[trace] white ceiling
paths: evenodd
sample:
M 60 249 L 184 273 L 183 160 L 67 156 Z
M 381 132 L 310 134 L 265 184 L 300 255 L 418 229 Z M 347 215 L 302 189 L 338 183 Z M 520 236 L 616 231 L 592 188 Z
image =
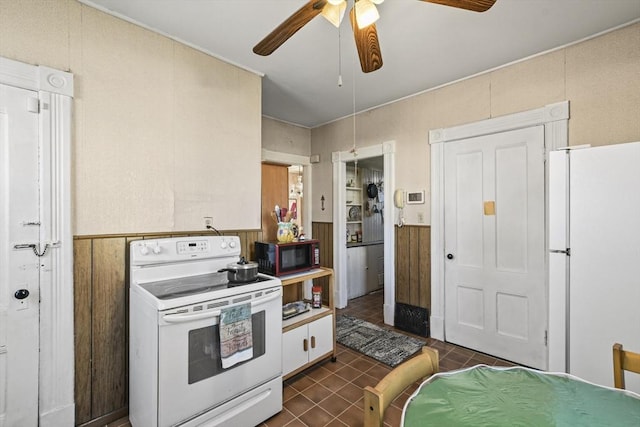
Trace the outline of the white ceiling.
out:
M 415 0 L 387 0 L 378 7 L 381 17 L 376 25 L 384 64 L 380 70 L 367 74 L 361 72 L 348 17 L 344 19 L 339 31 L 321 16 L 317 16 L 271 55 L 264 57 L 252 53 L 252 47 L 285 19 L 305 4 L 308 0 L 81 0 L 82 2 L 159 32 L 240 66 L 263 74 L 263 115 L 306 127 L 313 127 L 432 88 L 558 47 L 563 46 L 615 27 L 640 19 L 640 0 L 499 0 L 487 12 L 477 13 Z M 341 62 L 342 87 L 338 87 L 339 62 Z

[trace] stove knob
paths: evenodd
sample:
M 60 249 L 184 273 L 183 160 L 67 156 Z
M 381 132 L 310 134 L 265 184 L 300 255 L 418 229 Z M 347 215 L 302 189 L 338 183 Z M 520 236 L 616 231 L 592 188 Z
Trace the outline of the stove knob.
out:
M 231 248 L 235 248 L 236 246 L 235 240 L 234 242 L 233 240 L 229 242 L 229 247 Z
M 154 254 L 160 254 L 162 252 L 162 248 L 158 245 L 156 245 L 153 249 Z
M 140 247 L 140 251 L 141 255 L 147 255 L 149 252 L 149 248 L 145 245 L 144 245 Z
M 227 247 L 227 243 L 226 241 L 222 241 L 220 245 L 220 246 L 222 249 L 226 249 Z

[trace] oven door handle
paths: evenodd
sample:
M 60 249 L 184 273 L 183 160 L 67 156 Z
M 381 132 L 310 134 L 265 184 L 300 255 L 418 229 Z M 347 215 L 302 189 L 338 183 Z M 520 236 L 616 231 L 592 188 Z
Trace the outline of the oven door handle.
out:
M 217 317 L 221 315 L 221 310 L 214 310 L 200 313 L 192 314 L 167 314 L 162 317 L 163 320 L 168 323 L 183 323 L 191 321 Z M 251 301 L 252 308 L 254 307 L 281 297 L 281 291 L 275 291 L 270 295 Z

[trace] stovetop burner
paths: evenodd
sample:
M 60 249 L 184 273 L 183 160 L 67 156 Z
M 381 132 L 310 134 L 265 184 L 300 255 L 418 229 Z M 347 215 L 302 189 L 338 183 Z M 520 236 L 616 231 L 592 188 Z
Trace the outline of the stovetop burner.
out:
M 140 284 L 141 287 L 160 300 L 165 300 L 230 288 L 242 286 L 265 281 L 272 280 L 272 278 L 258 276 L 255 280 L 246 282 L 229 282 L 227 272 L 217 272 L 203 275 L 192 276 Z

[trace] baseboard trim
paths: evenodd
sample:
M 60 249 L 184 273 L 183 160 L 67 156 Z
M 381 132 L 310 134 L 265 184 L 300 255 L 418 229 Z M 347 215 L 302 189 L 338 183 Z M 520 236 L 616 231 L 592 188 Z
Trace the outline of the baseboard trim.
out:
M 122 408 L 102 416 L 94 419 L 78 426 L 79 427 L 104 427 L 109 423 L 120 419 L 124 417 L 128 416 L 129 412 L 128 411 L 128 406 Z
M 445 340 L 444 331 L 444 318 L 439 316 L 433 316 L 433 314 L 430 318 L 430 327 L 431 337 L 438 340 L 443 341 Z
M 48 412 L 40 414 L 39 426 L 43 427 L 73 426 L 75 417 L 75 404 L 70 404 L 60 407 L 56 408 Z

